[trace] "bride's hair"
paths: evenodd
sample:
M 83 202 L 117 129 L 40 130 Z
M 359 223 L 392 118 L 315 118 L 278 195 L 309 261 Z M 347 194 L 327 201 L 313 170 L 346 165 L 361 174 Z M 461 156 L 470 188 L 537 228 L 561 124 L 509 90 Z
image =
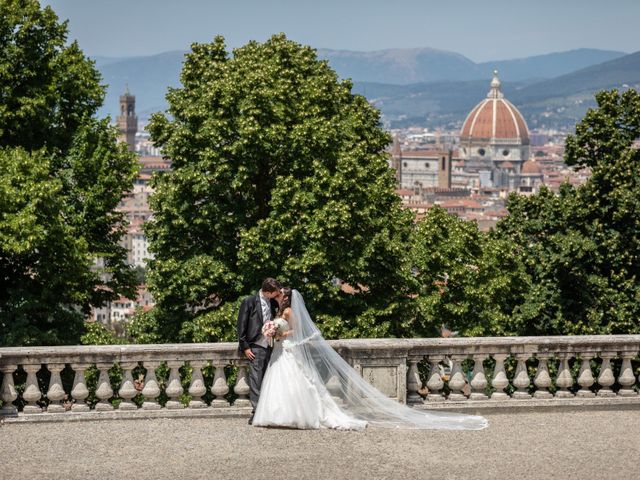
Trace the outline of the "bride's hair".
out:
M 283 313 L 286 309 L 291 307 L 291 303 L 292 289 L 289 287 L 284 287 L 281 289 L 282 295 L 283 293 L 283 298 L 278 310 L 278 314 L 279 316 L 283 314 Z

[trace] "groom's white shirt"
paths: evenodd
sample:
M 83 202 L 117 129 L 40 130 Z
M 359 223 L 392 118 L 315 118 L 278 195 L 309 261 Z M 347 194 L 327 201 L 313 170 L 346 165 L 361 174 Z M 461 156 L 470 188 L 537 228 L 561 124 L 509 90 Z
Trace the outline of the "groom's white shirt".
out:
M 263 324 L 271 320 L 271 311 L 270 300 L 263 296 L 261 289 L 259 292 L 259 296 L 261 304 L 263 320 Z M 265 348 L 269 346 L 268 339 L 264 335 L 260 334 L 254 343 Z

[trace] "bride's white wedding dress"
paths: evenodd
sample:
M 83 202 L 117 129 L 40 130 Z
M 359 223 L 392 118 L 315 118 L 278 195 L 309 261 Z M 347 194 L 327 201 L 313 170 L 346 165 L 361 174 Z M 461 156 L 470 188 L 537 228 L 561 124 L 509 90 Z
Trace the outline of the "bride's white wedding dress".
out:
M 311 372 L 306 372 L 297 361 L 294 354 L 289 347 L 291 342 L 285 339 L 275 342 L 267 371 L 263 380 L 259 400 L 253 420 L 253 426 L 274 426 L 307 429 L 331 428 L 336 429 L 363 430 L 368 422 L 351 417 L 340 409 L 326 388 L 324 384 L 313 378 Z M 282 319 L 286 326 L 285 330 L 289 329 L 287 321 Z
M 368 426 L 388 428 L 479 430 L 488 427 L 487 419 L 479 416 L 445 412 L 421 411 L 403 405 L 390 398 L 371 385 L 339 355 L 323 337 L 307 311 L 303 298 L 297 290 L 292 290 L 291 315 L 285 329 L 290 332 L 285 340 L 276 342 L 262 385 L 259 400 L 253 420 L 254 426 L 273 426 L 306 429 L 326 428 L 360 430 Z

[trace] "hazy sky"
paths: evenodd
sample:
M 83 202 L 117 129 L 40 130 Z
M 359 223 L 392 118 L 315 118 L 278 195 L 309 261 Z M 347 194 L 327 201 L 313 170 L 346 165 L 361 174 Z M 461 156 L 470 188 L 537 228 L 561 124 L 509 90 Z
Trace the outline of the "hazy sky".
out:
M 634 52 L 640 49 L 640 0 L 370 0 L 103 0 L 51 0 L 41 2 L 51 5 L 61 18 L 70 20 L 70 38 L 77 40 L 88 55 L 121 56 L 145 55 L 172 50 L 187 50 L 191 42 L 208 42 L 217 34 L 222 34 L 230 47 L 239 46 L 252 39 L 264 40 L 274 33 L 284 32 L 293 40 L 319 48 L 358 50 L 375 50 L 388 48 L 429 47 L 458 52 L 475 61 L 506 59 L 586 47 Z

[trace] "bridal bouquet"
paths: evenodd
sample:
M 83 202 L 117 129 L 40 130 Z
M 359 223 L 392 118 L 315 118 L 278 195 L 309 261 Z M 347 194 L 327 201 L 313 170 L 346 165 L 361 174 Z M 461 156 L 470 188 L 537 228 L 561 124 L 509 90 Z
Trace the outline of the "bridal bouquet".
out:
M 273 341 L 275 337 L 283 333 L 285 329 L 286 321 L 282 318 L 276 318 L 275 320 L 266 322 L 263 325 L 262 330 L 262 334 L 269 339 L 269 345 L 273 347 Z

